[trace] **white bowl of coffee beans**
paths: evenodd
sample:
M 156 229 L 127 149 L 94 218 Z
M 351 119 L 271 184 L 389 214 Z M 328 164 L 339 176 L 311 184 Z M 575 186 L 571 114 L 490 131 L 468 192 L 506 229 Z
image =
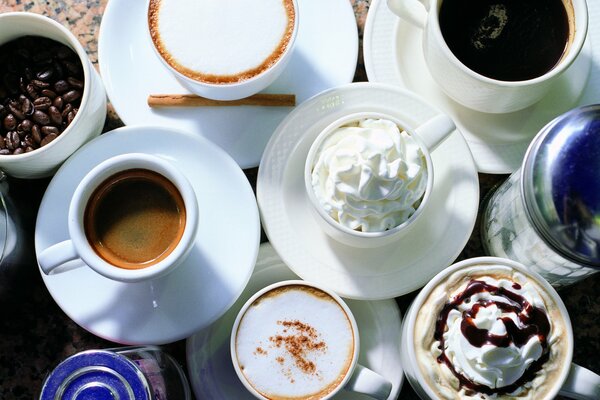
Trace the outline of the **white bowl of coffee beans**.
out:
M 66 159 L 83 144 L 101 133 L 106 116 L 106 95 L 101 79 L 91 63 L 84 49 L 75 36 L 62 25 L 49 18 L 31 13 L 20 12 L 0 14 L 0 53 L 6 61 L 0 64 L 0 169 L 12 176 L 20 178 L 38 178 L 52 175 L 62 163 Z

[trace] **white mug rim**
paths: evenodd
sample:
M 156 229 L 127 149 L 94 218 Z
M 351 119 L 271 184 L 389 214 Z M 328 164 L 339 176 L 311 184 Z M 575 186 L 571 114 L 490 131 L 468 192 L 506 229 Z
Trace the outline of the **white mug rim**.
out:
M 403 231 L 405 232 L 420 216 L 429 200 L 433 187 L 434 173 L 433 162 L 431 156 L 431 150 L 427 149 L 422 139 L 415 133 L 415 129 L 401 119 L 388 113 L 377 111 L 367 111 L 363 112 L 357 112 L 345 115 L 332 122 L 319 133 L 311 145 L 306 158 L 304 169 L 304 176 L 305 190 L 312 207 L 327 224 L 345 235 L 363 240 L 386 238 L 396 235 Z M 367 118 L 371 118 L 386 119 L 390 120 L 409 134 L 417 143 L 425 158 L 428 176 L 425 192 L 418 207 L 415 211 L 407 220 L 391 229 L 385 231 L 375 232 L 364 232 L 351 229 L 334 220 L 330 215 L 325 212 L 314 192 L 311 175 L 316 156 L 324 140 L 336 129 L 348 123 Z
M 407 326 L 403 328 L 403 335 L 402 340 L 406 345 L 410 367 L 421 389 L 426 392 L 430 399 L 442 399 L 436 395 L 421 371 L 416 355 L 414 343 L 414 332 L 417 315 L 426 299 L 441 280 L 445 279 L 453 273 L 465 268 L 484 264 L 506 266 L 514 269 L 532 279 L 551 297 L 564 320 L 568 343 L 566 347 L 566 361 L 559 378 L 545 397 L 552 400 L 558 393 L 562 385 L 566 381 L 569 371 L 573 356 L 574 340 L 571 321 L 566 306 L 554 288 L 540 275 L 534 271 L 530 271 L 522 264 L 513 260 L 498 257 L 484 256 L 462 260 L 444 269 L 434 276 L 422 289 L 410 305 L 404 321 Z
M 60 23 L 46 16 L 30 12 L 20 11 L 15 12 L 9 12 L 0 14 L 0 24 L 3 19 L 14 18 L 21 18 L 34 20 L 41 24 L 46 24 L 57 30 L 64 38 L 69 43 L 69 47 L 75 52 L 80 60 L 83 71 L 83 86 L 81 100 L 79 108 L 80 112 L 77 113 L 71 123 L 52 141 L 44 146 L 27 153 L 18 154 L 0 155 L 3 163 L 8 163 L 16 161 L 22 161 L 32 157 L 40 156 L 38 154 L 53 148 L 69 133 L 79 120 L 83 112 L 81 112 L 86 106 L 91 95 L 91 91 L 90 87 L 92 79 L 90 68 L 92 68 L 89 59 L 85 50 L 73 33 Z M 36 32 L 32 32 L 30 36 L 41 36 L 51 40 L 57 40 L 41 35 Z M 15 38 L 16 39 L 24 36 L 20 36 Z M 3 41 L 1 44 L 7 43 Z
M 157 278 L 173 270 L 186 255 L 193 245 L 197 231 L 198 219 L 198 207 L 194 191 L 190 184 L 180 171 L 168 161 L 158 156 L 142 153 L 127 153 L 111 157 L 98 164 L 84 176 L 76 188 L 69 205 L 68 218 L 68 228 L 70 239 L 79 257 L 91 268 L 98 273 L 110 279 L 125 282 L 134 282 Z M 138 269 L 128 269 L 115 266 L 104 260 L 93 250 L 86 237 L 82 219 L 85 208 L 93 191 L 107 178 L 119 172 L 135 168 L 147 169 L 159 173 L 173 183 L 180 193 L 186 208 L 186 224 L 184 232 L 175 248 L 163 259 L 155 264 Z
M 291 0 L 294 6 L 295 15 L 294 22 L 294 26 L 287 47 L 279 57 L 276 62 L 270 65 L 265 69 L 250 78 L 236 82 L 226 83 L 213 83 L 194 79 L 184 74 L 167 62 L 161 53 L 157 48 L 155 43 L 151 35 L 151 30 L 149 22 L 149 5 L 151 0 L 147 0 L 148 5 L 146 14 L 147 16 L 146 31 L 152 47 L 156 55 L 164 66 L 179 79 L 194 85 L 203 86 L 207 88 L 228 88 L 230 89 L 246 87 L 252 83 L 264 78 L 264 76 L 277 68 L 284 60 L 288 58 L 293 50 L 298 31 L 299 24 L 298 11 L 298 0 Z
M 332 297 L 345 313 L 350 323 L 353 335 L 354 350 L 351 362 L 346 374 L 333 391 L 332 391 L 319 400 L 328 400 L 344 388 L 352 376 L 354 371 L 357 367 L 360 350 L 360 337 L 357 322 L 351 310 L 341 297 L 331 290 L 319 284 L 302 280 L 295 280 L 285 280 L 268 285 L 255 293 L 247 300 L 237 314 L 231 330 L 230 341 L 230 349 L 231 361 L 239 380 L 249 392 L 259 399 L 269 400 L 255 389 L 248 381 L 238 365 L 236 344 L 237 334 L 241 320 L 250 306 L 259 298 L 266 293 L 275 289 L 286 286 L 305 286 L 317 289 Z
M 573 40 L 566 55 L 561 57 L 558 62 L 552 69 L 541 75 L 531 79 L 516 81 L 507 81 L 491 78 L 476 72 L 468 67 L 461 61 L 457 58 L 447 44 L 442 34 L 439 22 L 439 10 L 442 0 L 433 0 L 430 4 L 426 25 L 432 24 L 435 39 L 448 59 L 463 72 L 472 78 L 481 82 L 503 87 L 523 87 L 538 84 L 550 80 L 564 72 L 575 60 L 579 55 L 582 49 L 586 39 L 589 22 L 587 4 L 585 0 L 563 0 L 569 2 L 573 5 L 574 31 Z

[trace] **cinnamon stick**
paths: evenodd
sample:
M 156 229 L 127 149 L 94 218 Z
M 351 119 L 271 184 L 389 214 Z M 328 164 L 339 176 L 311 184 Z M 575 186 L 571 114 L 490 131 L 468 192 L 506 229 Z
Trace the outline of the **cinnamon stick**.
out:
M 223 101 L 209 99 L 195 95 L 189 94 L 151 94 L 148 98 L 148 105 L 151 107 L 201 107 L 224 106 L 243 106 L 241 105 L 254 106 L 285 107 L 293 107 L 296 103 L 294 94 L 267 94 L 259 93 L 239 100 Z

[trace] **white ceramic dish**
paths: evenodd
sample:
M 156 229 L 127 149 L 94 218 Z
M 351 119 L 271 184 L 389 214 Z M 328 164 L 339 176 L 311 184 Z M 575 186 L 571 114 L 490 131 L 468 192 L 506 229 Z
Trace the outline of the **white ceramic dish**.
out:
M 67 315 L 81 326 L 96 335 L 115 342 L 130 344 L 161 344 L 182 339 L 205 327 L 226 312 L 242 292 L 252 272 L 258 251 L 260 236 L 260 224 L 254 195 L 246 177 L 233 160 L 223 151 L 207 140 L 193 134 L 153 127 L 125 127 L 105 134 L 84 146 L 61 167 L 49 185 L 40 205 L 35 232 L 36 254 L 56 243 L 68 239 L 67 217 L 69 201 L 77 185 L 85 174 L 104 159 L 129 152 L 149 153 L 164 158 L 175 165 L 189 180 L 196 194 L 199 208 L 199 224 L 196 242 L 187 259 L 167 276 L 149 282 L 129 283 L 116 282 L 100 275 L 89 268 L 81 267 L 81 261 L 71 261 L 70 270 L 42 277 L 51 295 Z
M 355 83 L 321 93 L 298 107 L 281 123 L 268 144 L 262 159 L 257 182 L 257 197 L 265 231 L 271 243 L 288 266 L 302 278 L 327 286 L 343 297 L 367 300 L 391 298 L 405 294 L 421 287 L 438 272 L 452 263 L 466 244 L 473 229 L 478 209 L 479 191 L 477 171 L 466 142 L 459 131 L 455 131 L 431 154 L 436 176 L 429 203 L 422 216 L 410 229 L 402 240 L 378 248 L 362 249 L 349 247 L 330 238 L 320 227 L 311 211 L 304 183 L 304 165 L 309 148 L 319 132 L 332 122 L 344 115 L 359 112 L 400 113 L 403 120 L 417 126 L 440 113 L 421 98 L 408 91 L 381 84 Z
M 510 173 L 519 168 L 528 145 L 537 132 L 551 119 L 576 106 L 600 102 L 600 7 L 600 2 L 588 0 L 589 25 L 586 43 L 577 59 L 541 101 L 523 110 L 505 114 L 489 114 L 474 111 L 458 104 L 445 95 L 430 74 L 424 59 L 422 48 L 422 31 L 402 20 L 389 10 L 385 0 L 374 0 L 370 6 L 364 31 L 363 50 L 366 71 L 370 81 L 390 84 L 412 90 L 452 117 L 468 143 L 479 171 L 487 173 Z
M 242 168 L 254 167 L 258 165 L 265 146 L 276 127 L 293 108 L 283 107 L 226 107 L 151 109 L 147 104 L 148 94 L 188 93 L 160 61 L 154 51 L 147 33 L 145 1 L 112 0 L 108 4 L 104 13 L 99 36 L 99 67 L 109 97 L 120 118 L 128 125 L 142 124 L 169 127 L 174 126 L 207 138 L 221 147 L 233 157 Z M 270 93 L 295 93 L 297 104 L 326 89 L 351 82 L 355 72 L 358 53 L 358 36 L 355 17 L 350 2 L 346 0 L 330 0 L 323 2 L 312 0 L 299 0 L 299 29 L 293 53 L 288 65 L 279 78 L 264 91 Z
M 187 339 L 187 351 L 188 376 L 197 399 L 224 400 L 230 399 L 249 400 L 254 398 L 244 387 L 236 375 L 231 360 L 229 347 L 231 330 L 236 316 L 244 303 L 257 291 L 275 282 L 299 278 L 288 269 L 269 243 L 261 244 L 255 271 L 247 287 L 234 306 L 222 317 L 212 325 Z M 393 387 L 388 400 L 396 399 L 400 393 L 404 379 L 403 370 L 399 360 L 399 337 L 401 326 L 400 312 L 394 300 L 374 301 L 367 302 L 361 301 L 345 300 L 356 319 L 361 340 L 359 363 L 381 374 L 392 382 Z M 367 398 L 363 396 L 343 391 L 332 399 L 355 400 Z

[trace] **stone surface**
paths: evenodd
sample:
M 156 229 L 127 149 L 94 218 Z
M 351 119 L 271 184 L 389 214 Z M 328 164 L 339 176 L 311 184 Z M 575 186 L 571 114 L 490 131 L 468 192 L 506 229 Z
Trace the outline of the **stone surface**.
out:
M 15 271 L 0 271 L 0 296 L 0 399 L 12 400 L 31 399 L 38 397 L 44 377 L 61 361 L 72 354 L 85 350 L 120 346 L 97 337 L 84 330 L 68 318 L 53 300 L 44 285 L 35 263 L 31 262 Z M 66 25 L 79 39 L 86 48 L 93 62 L 97 64 L 97 42 L 100 23 L 107 0 L 0 0 L 0 12 L 29 11 L 46 15 Z M 600 301 L 596 288 L 600 283 L 600 274 L 560 292 L 570 313 L 575 333 L 574 361 L 600 374 L 600 358 L 592 355 L 600 353 Z M 48 180 L 27 181 L 11 179 L 9 183 L 11 189 L 10 193 L 18 205 L 31 242 L 37 209 Z M 361 45 L 355 81 L 367 81 L 362 54 L 362 35 L 370 0 L 349 0 L 354 9 L 361 39 Z M 468 243 L 457 260 L 483 255 L 477 226 Z M 480 179 L 481 197 L 485 196 L 492 187 L 507 177 L 481 174 Z M 163 346 L 185 367 L 185 340 Z M 122 125 L 114 111 L 109 109 L 105 132 Z M 413 293 L 396 299 L 403 313 L 416 294 Z M 405 384 L 400 399 L 418 399 L 409 385 Z M 255 184 L 257 168 L 245 171 L 249 181 Z M 267 240 L 263 232 L 262 239 Z

